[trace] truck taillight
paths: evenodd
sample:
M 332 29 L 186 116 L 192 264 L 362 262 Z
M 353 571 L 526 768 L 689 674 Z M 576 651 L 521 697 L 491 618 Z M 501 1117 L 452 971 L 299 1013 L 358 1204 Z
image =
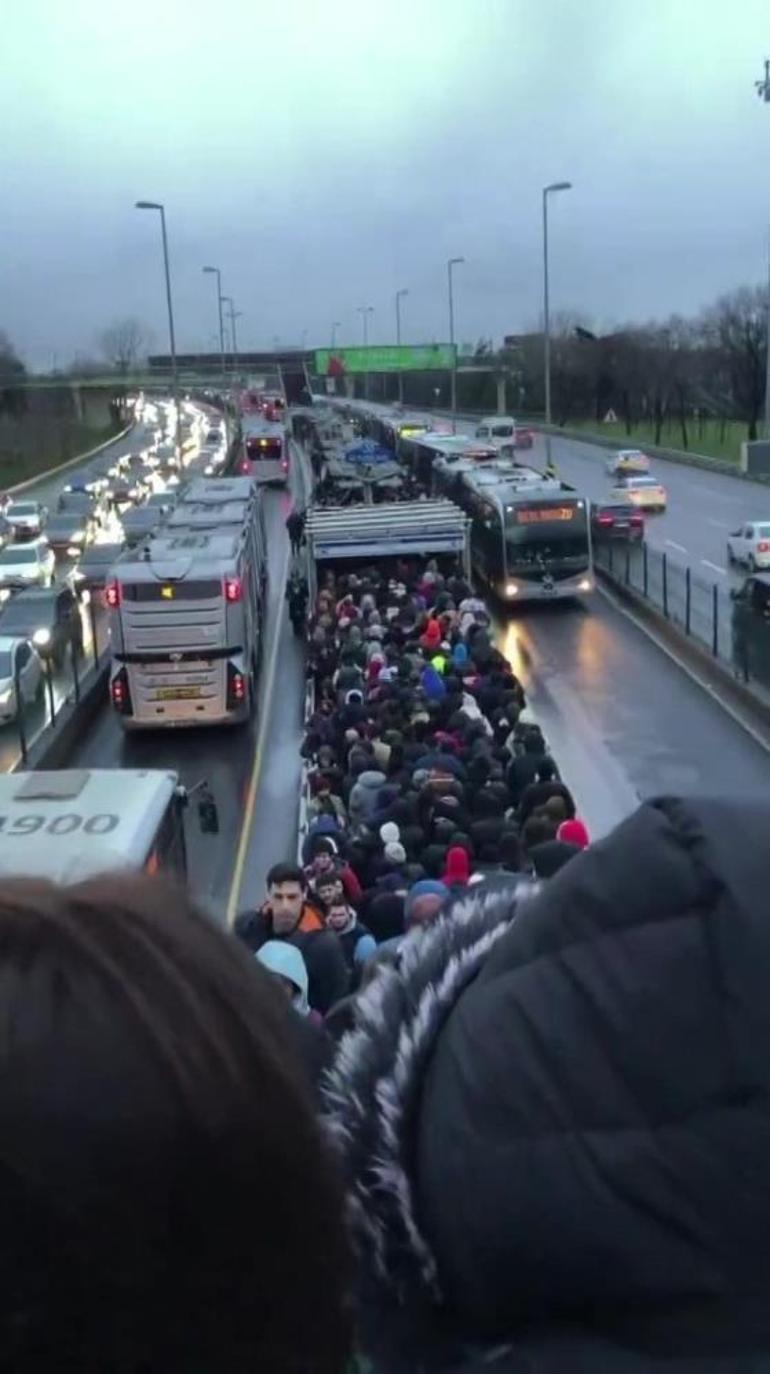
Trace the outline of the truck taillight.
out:
M 126 668 L 121 668 L 110 684 L 110 693 L 113 706 L 118 713 L 126 715 L 131 714 L 132 708 Z
M 227 602 L 234 603 L 240 601 L 242 597 L 242 583 L 240 577 L 226 577 L 224 581 L 225 598 Z
M 105 600 L 108 607 L 113 608 L 119 607 L 121 603 L 121 591 L 120 584 L 116 581 L 112 581 L 107 584 L 105 591 Z
M 247 687 L 245 676 L 229 662 L 227 668 L 227 709 L 231 710 L 245 702 Z

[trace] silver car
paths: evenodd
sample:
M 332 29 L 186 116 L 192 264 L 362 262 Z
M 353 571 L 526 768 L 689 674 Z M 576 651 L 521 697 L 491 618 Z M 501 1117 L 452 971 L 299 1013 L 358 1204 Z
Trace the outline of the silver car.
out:
M 55 557 L 53 551 L 44 539 L 28 543 L 13 543 L 0 550 L 0 587 L 50 586 L 54 579 L 55 567 Z

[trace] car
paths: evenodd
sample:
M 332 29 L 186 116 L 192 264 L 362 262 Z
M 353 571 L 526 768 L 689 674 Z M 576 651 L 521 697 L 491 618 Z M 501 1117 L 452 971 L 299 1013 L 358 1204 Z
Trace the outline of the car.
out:
M 46 527 L 46 540 L 53 551 L 55 556 L 59 558 L 65 557 L 76 558 L 94 538 L 95 522 L 91 516 L 84 516 L 76 512 L 66 511 L 50 518 Z
M 21 710 L 36 700 L 41 691 L 43 679 L 43 668 L 38 652 L 26 637 L 0 634 L 0 723 L 6 723 L 16 718 Z
M 667 492 L 662 484 L 651 477 L 627 476 L 618 479 L 610 494 L 612 503 L 631 504 L 644 510 L 666 511 L 667 505 Z
M 15 538 L 25 540 L 40 535 L 45 525 L 47 516 L 47 509 L 42 503 L 34 501 L 11 502 L 5 512 L 5 518 L 12 529 Z
M 164 517 L 174 509 L 177 499 L 175 493 L 169 490 L 154 492 L 148 497 L 145 506 L 159 510 Z
M 71 582 L 79 595 L 85 590 L 90 594 L 103 592 L 110 570 L 123 551 L 125 545 L 117 542 L 93 543 L 89 548 L 85 549 L 71 573 Z
M 645 453 L 638 449 L 623 449 L 615 452 L 607 461 L 607 471 L 609 475 L 614 476 L 640 474 L 648 474 L 650 467 L 650 459 Z
M 135 483 L 128 475 L 121 473 L 112 477 L 109 482 L 104 494 L 106 500 L 111 507 L 129 506 L 134 500 L 133 492 L 137 489 Z
M 89 520 L 93 526 L 98 524 L 104 516 L 106 508 L 103 499 L 95 493 L 80 489 L 66 489 L 60 493 L 57 503 L 57 513 L 62 514 L 77 515 L 84 521 Z
M 593 504 L 591 514 L 591 528 L 594 541 L 619 540 L 626 542 L 643 539 L 644 533 L 644 516 L 632 503 L 612 503 Z
M 121 518 L 121 523 L 125 542 L 129 547 L 139 543 L 153 532 L 164 519 L 163 512 L 156 507 L 145 504 L 124 512 Z
M 48 587 L 53 580 L 55 571 L 55 555 L 45 540 L 41 539 L 27 543 L 12 542 L 0 551 L 0 588 L 13 588 L 35 586 Z
M 78 599 L 70 587 L 65 585 L 43 589 L 27 589 L 10 598 L 0 611 L 0 634 L 9 634 L 22 636 L 30 640 L 42 658 L 59 667 L 63 664 L 68 646 L 72 645 L 78 655 L 82 652 L 83 630 Z
M 760 521 L 755 520 L 745 522 L 727 538 L 727 564 L 744 564 L 751 571 L 770 568 L 770 520 Z

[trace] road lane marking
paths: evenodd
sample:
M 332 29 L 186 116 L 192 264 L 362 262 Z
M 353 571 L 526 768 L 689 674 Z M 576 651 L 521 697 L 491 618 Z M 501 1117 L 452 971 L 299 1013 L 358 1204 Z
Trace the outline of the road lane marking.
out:
M 701 563 L 721 575 L 726 576 L 728 571 L 723 567 L 714 563 L 707 559 L 700 559 Z
M 284 592 L 290 560 L 290 546 L 287 539 L 286 550 L 279 580 L 279 595 L 273 641 L 266 673 L 264 677 L 262 697 L 264 708 L 261 714 L 253 762 L 226 910 L 226 926 L 232 928 L 237 914 L 245 864 L 252 829 L 256 799 L 262 768 L 267 727 L 277 668 L 279 647 L 283 625 Z
M 688 552 L 686 548 L 680 544 L 672 540 L 668 539 L 664 542 L 671 547 L 684 554 Z

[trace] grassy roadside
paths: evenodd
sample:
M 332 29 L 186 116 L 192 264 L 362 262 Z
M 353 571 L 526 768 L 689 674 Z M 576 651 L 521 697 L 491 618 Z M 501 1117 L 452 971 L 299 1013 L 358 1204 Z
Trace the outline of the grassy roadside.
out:
M 724 427 L 720 421 L 708 420 L 688 422 L 689 449 L 683 449 L 681 428 L 678 423 L 664 424 L 661 431 L 660 446 L 697 455 L 705 455 L 738 465 L 740 458 L 740 444 L 747 436 L 747 425 L 736 421 L 726 421 Z M 618 447 L 641 447 L 654 444 L 655 428 L 653 424 L 641 422 L 635 425 L 629 434 L 622 422 L 600 423 L 594 420 L 579 420 L 570 419 L 564 428 L 585 431 L 587 437 L 595 435 L 601 438 L 617 438 Z
M 0 435 L 0 490 L 40 475 L 55 467 L 91 450 L 118 434 L 124 426 L 119 422 L 95 427 L 80 423 L 69 423 L 54 433 L 42 435 L 39 442 L 32 448 L 3 444 Z

